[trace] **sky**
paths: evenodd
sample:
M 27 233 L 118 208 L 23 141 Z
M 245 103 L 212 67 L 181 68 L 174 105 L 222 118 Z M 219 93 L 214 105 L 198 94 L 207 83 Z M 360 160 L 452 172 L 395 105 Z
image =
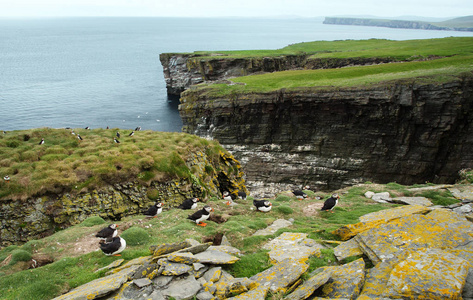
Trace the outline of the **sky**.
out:
M 85 16 L 148 16 L 171 17 L 279 17 L 283 16 L 312 17 L 339 16 L 371 16 L 382 17 L 415 16 L 439 18 L 446 18 L 473 15 L 473 0 L 467 0 L 363 0 L 240 0 L 236 1 L 222 0 L 0 0 L 0 17 L 46 17 Z

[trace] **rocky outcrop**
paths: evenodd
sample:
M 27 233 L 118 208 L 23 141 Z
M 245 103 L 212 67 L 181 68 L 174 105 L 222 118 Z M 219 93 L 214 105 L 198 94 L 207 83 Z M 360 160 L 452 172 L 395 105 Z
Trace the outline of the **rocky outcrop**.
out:
M 241 254 L 238 249 L 228 246 L 212 246 L 191 240 L 172 244 L 164 244 L 150 247 L 151 255 L 132 260 L 117 268 L 117 262 L 109 266 L 109 275 L 78 287 L 54 299 L 60 300 L 71 299 L 178 299 L 233 299 L 264 300 L 269 293 L 292 300 L 317 299 L 471 299 L 473 295 L 473 247 L 472 225 L 463 215 L 444 208 L 409 206 L 410 205 L 377 212 L 363 217 L 364 222 L 343 227 L 335 232 L 345 238 L 347 228 L 358 228 L 358 234 L 335 248 L 334 253 L 338 261 L 308 273 L 308 258 L 321 255 L 322 246 L 307 237 L 306 233 L 285 232 L 265 245 L 273 266 L 249 278 L 235 278 L 225 271 L 225 266 L 237 262 Z M 367 220 L 378 223 L 376 227 L 366 226 Z M 214 261 L 208 261 L 202 257 L 212 257 Z
M 369 26 L 410 29 L 433 30 L 441 30 L 464 31 L 473 31 L 473 28 L 469 27 L 452 27 L 442 26 L 434 24 L 428 22 L 418 21 L 396 20 L 377 19 L 359 18 L 330 17 L 326 17 L 323 24 L 342 25 Z
M 118 220 L 128 215 L 139 214 L 157 201 L 162 202 L 167 207 L 177 207 L 185 198 L 198 197 L 203 200 L 210 195 L 220 195 L 223 190 L 245 190 L 245 182 L 240 163 L 231 155 L 221 152 L 219 161 L 210 161 L 203 152 L 197 152 L 187 163 L 188 167 L 196 172 L 188 179 L 179 179 L 162 182 L 153 182 L 147 186 L 132 182 L 117 184 L 97 190 L 77 194 L 47 195 L 24 200 L 14 200 L 10 199 L 2 200 L 0 204 L 0 245 L 6 245 L 24 242 L 50 235 L 59 229 L 68 227 L 79 223 L 91 216 L 99 216 L 105 219 Z
M 396 182 L 407 185 L 421 182 L 450 183 L 457 179 L 459 170 L 473 167 L 473 156 L 470 150 L 473 146 L 473 78 L 467 75 L 441 84 L 419 84 L 414 81 L 389 83 L 372 87 L 309 89 L 302 91 L 281 91 L 266 93 L 238 94 L 222 97 L 210 96 L 199 90 L 188 90 L 182 94 L 180 110 L 185 132 L 216 139 L 230 151 L 241 162 L 246 173 L 248 182 L 306 184 L 324 189 L 334 189 L 367 181 L 383 183 Z
M 344 58 L 313 58 L 308 54 L 272 56 L 268 57 L 240 58 L 228 58 L 220 54 L 214 54 L 210 57 L 197 54 L 163 53 L 160 57 L 168 94 L 178 96 L 184 91 L 193 85 L 205 82 L 219 82 L 230 78 L 254 74 L 281 71 L 300 69 L 320 69 L 337 68 L 358 65 L 368 65 L 392 62 L 400 60 L 393 57 L 370 57 L 366 58 L 362 57 Z

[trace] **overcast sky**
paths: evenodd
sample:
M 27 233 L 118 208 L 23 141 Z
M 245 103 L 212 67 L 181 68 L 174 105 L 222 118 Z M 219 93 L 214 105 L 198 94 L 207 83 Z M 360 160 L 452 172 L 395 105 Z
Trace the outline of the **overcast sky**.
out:
M 473 0 L 467 0 L 331 0 L 241 0 L 237 1 L 221 0 L 0 0 L 0 17 L 9 17 L 25 16 L 32 17 L 57 16 L 152 16 L 175 17 L 222 17 L 233 16 L 256 17 L 287 16 L 314 17 L 355 15 L 386 17 L 409 16 L 417 16 L 443 18 L 473 15 Z

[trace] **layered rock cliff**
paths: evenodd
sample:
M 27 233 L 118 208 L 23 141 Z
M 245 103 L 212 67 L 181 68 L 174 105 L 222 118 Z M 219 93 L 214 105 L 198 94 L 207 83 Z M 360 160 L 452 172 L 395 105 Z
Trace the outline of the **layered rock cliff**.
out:
M 391 82 L 370 87 L 336 88 L 317 88 L 294 91 L 282 90 L 268 93 L 234 94 L 230 96 L 210 96 L 201 89 L 190 89 L 181 94 L 180 112 L 184 125 L 183 131 L 216 139 L 234 154 L 242 164 L 249 182 L 270 182 L 296 184 L 307 184 L 325 189 L 334 189 L 365 181 L 386 182 L 398 182 L 402 184 L 412 184 L 426 181 L 440 183 L 451 182 L 456 179 L 459 170 L 473 167 L 473 79 L 470 73 L 441 84 L 423 84 L 415 80 Z
M 50 235 L 56 231 L 79 223 L 91 216 L 99 216 L 106 219 L 119 220 L 125 216 L 139 214 L 157 201 L 164 203 L 164 208 L 176 207 L 185 199 L 191 197 L 198 197 L 203 201 L 213 195 L 221 195 L 222 190 L 246 190 L 240 163 L 227 153 L 220 153 L 220 159 L 216 161 L 208 158 L 204 152 L 197 152 L 186 164 L 195 171 L 190 180 L 180 179 L 163 182 L 153 182 L 147 186 L 135 182 L 119 183 L 89 192 L 77 194 L 48 195 L 22 200 L 5 199 L 0 202 L 0 246 L 24 242 Z

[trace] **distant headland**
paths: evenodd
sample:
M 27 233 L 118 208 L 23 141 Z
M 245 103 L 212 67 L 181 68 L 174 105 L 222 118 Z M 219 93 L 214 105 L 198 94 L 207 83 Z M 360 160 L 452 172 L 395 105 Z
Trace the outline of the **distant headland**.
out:
M 394 28 L 413 29 L 436 30 L 465 31 L 473 31 L 473 16 L 466 16 L 448 20 L 441 22 L 410 21 L 406 20 L 375 19 L 369 18 L 357 18 L 335 17 L 326 17 L 323 24 L 344 25 L 369 26 L 384 27 Z

